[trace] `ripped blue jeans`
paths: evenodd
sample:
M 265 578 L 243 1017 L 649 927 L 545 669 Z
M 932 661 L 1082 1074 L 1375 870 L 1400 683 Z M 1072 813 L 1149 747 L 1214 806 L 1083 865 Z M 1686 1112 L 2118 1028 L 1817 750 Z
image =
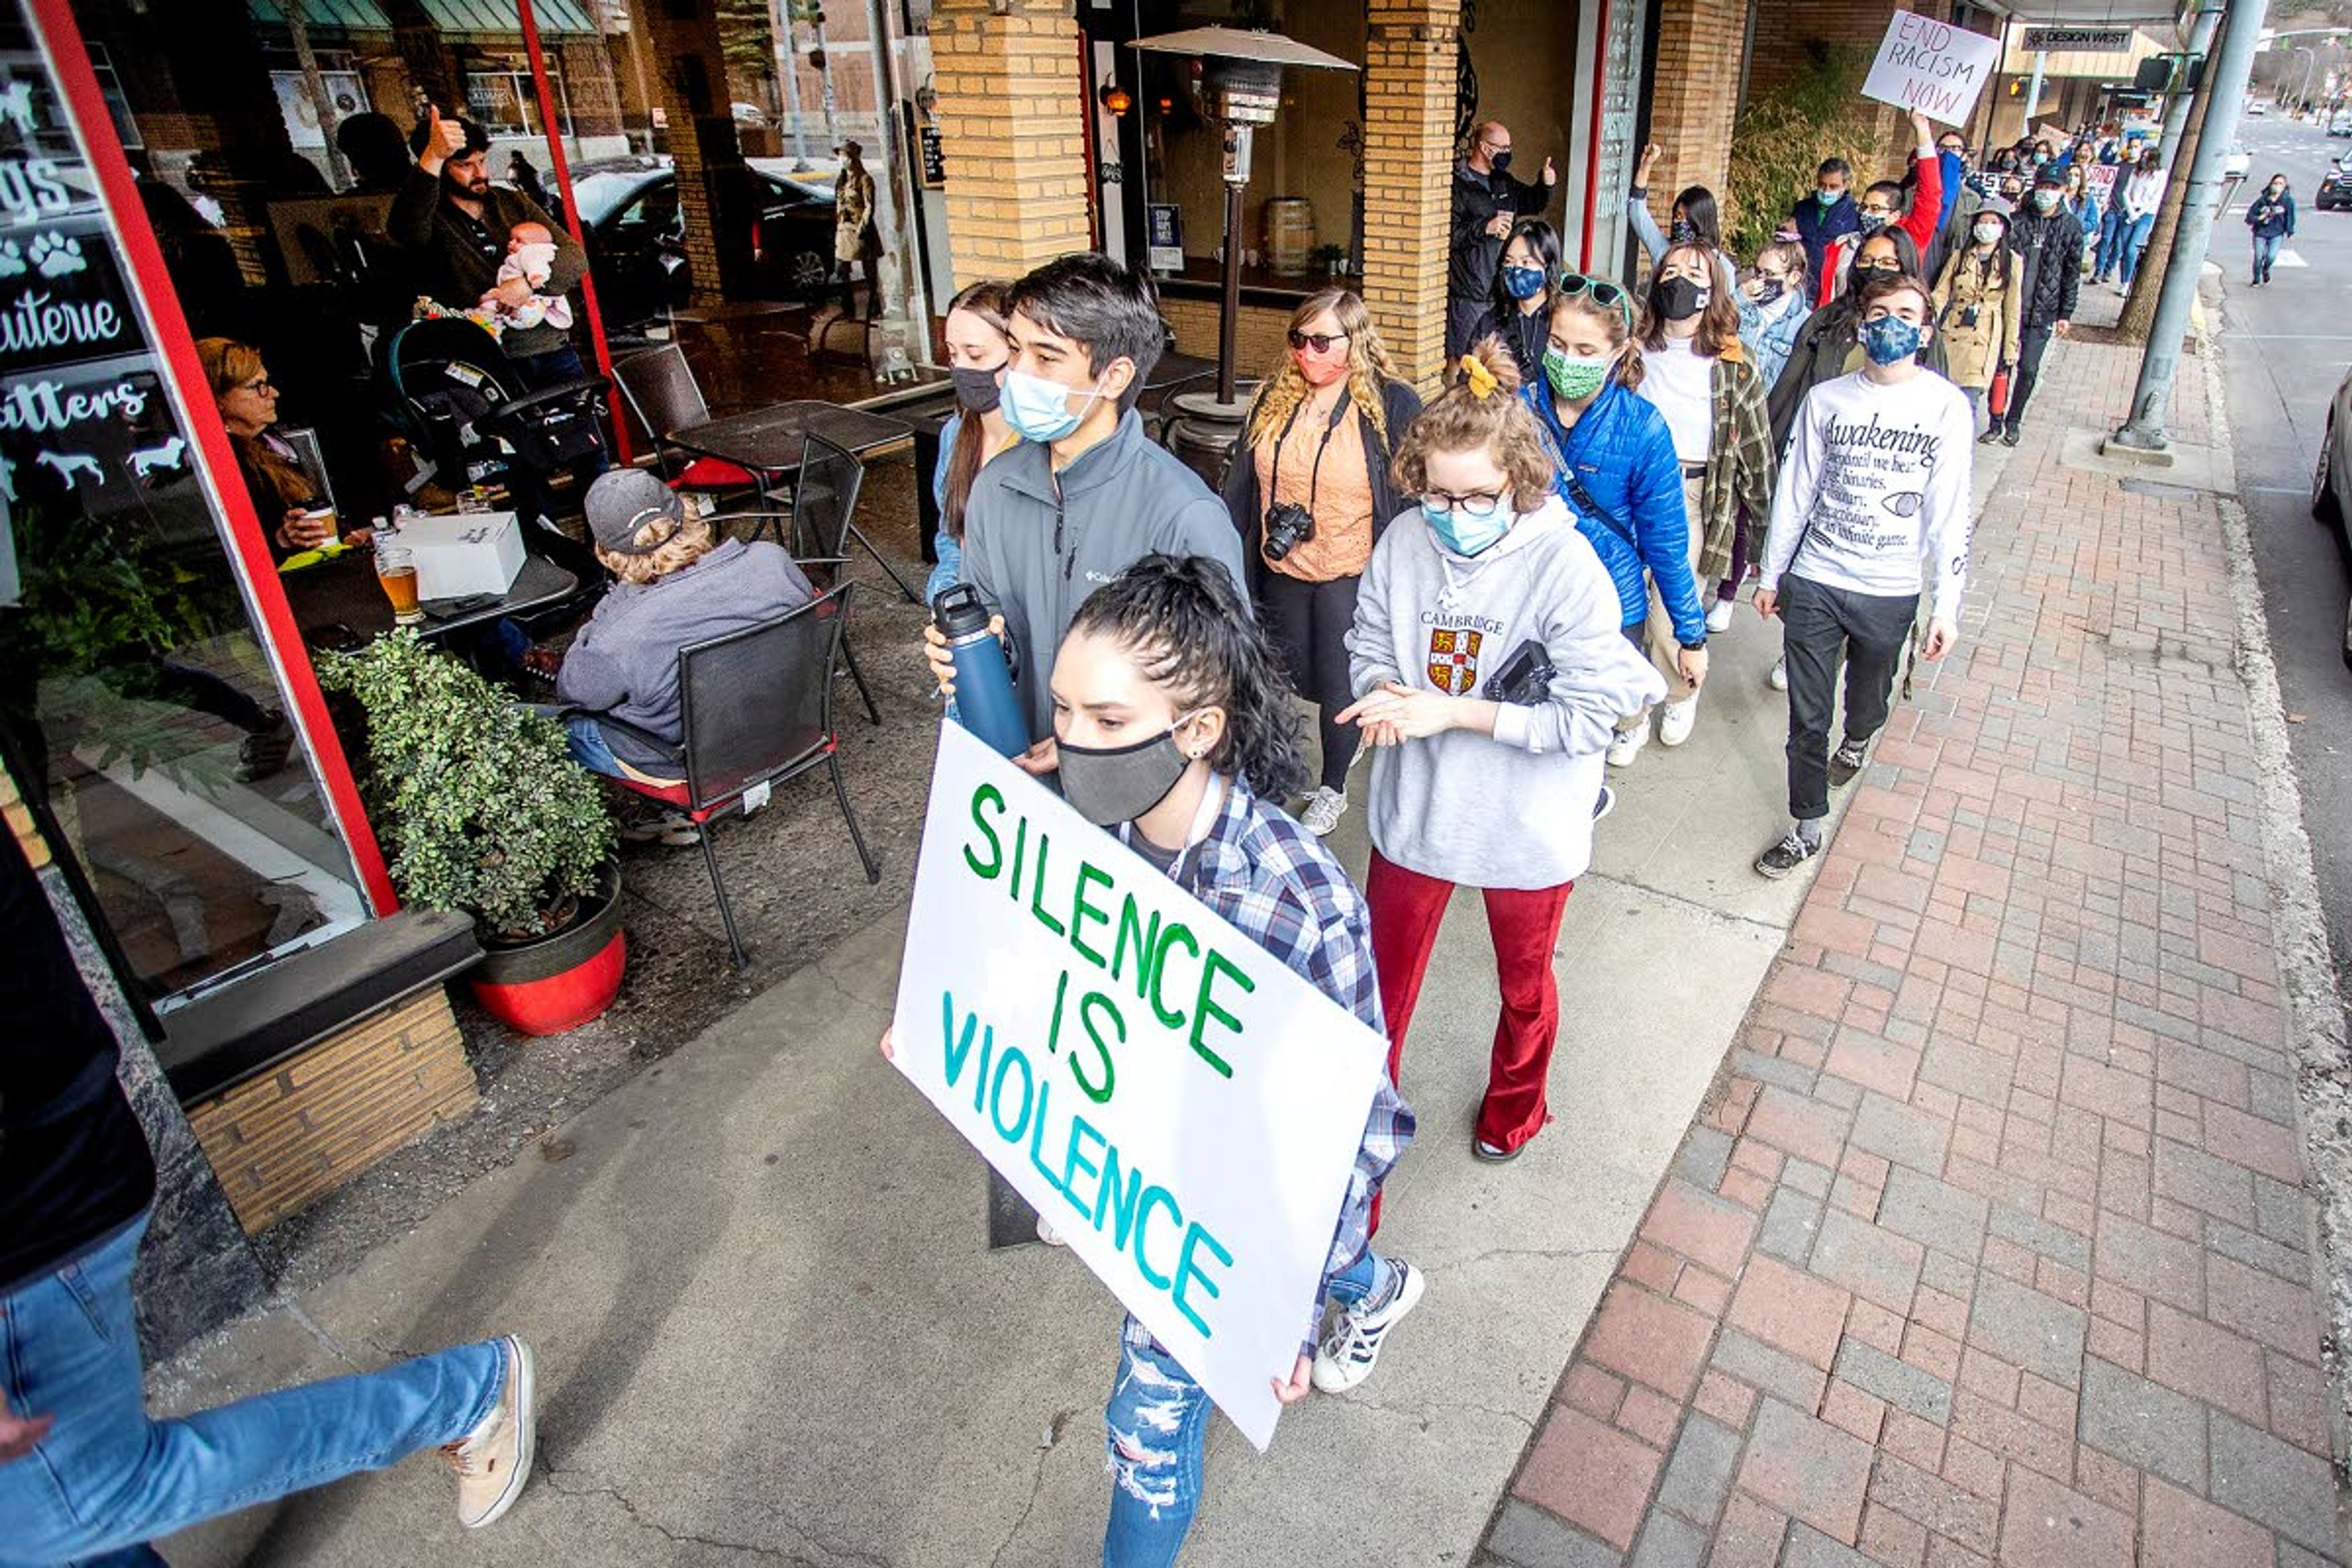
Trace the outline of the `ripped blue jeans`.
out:
M 1199 1508 L 1207 1426 L 1213 1402 L 1180 1363 L 1130 1316 L 1122 1333 L 1122 1355 L 1106 1413 L 1108 1468 L 1114 1481 L 1102 1558 L 1104 1568 L 1167 1568 L 1175 1563 Z M 1394 1271 L 1387 1260 L 1368 1249 L 1353 1265 L 1326 1281 L 1330 1299 L 1349 1306 L 1389 1289 Z

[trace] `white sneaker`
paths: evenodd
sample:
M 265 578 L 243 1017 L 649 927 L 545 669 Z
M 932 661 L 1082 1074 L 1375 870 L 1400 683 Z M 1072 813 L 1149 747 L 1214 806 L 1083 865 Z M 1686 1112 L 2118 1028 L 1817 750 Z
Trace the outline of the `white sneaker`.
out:
M 1664 705 L 1658 726 L 1658 739 L 1663 745 L 1670 748 L 1678 746 L 1687 741 L 1695 726 L 1696 712 L 1697 694 L 1677 701 L 1669 701 Z
M 1775 660 L 1768 679 L 1770 689 L 1784 692 L 1788 688 L 1788 679 L 1784 655 Z
M 1424 1276 L 1407 1263 L 1393 1261 L 1398 1284 L 1387 1305 L 1366 1312 L 1360 1304 L 1342 1310 L 1336 1319 L 1330 1335 L 1318 1345 L 1313 1363 L 1312 1378 L 1315 1388 L 1328 1394 L 1342 1394 L 1361 1384 L 1373 1372 L 1386 1333 L 1418 1305 L 1425 1290 Z
M 1650 725 L 1645 718 L 1641 724 L 1631 730 L 1618 732 L 1608 750 L 1606 759 L 1609 765 L 1621 768 L 1629 766 L 1650 739 Z
M 1721 633 L 1731 627 L 1737 605 L 1734 600 L 1718 598 L 1706 613 L 1705 624 L 1708 633 Z
M 1316 789 L 1304 805 L 1300 816 L 1302 826 L 1318 837 L 1327 836 L 1334 830 L 1349 805 L 1347 797 L 1338 791 L 1326 786 Z
M 1055 1247 L 1066 1247 L 1067 1242 L 1061 1233 L 1041 1214 L 1038 1217 L 1035 1228 L 1037 1239 L 1046 1246 Z

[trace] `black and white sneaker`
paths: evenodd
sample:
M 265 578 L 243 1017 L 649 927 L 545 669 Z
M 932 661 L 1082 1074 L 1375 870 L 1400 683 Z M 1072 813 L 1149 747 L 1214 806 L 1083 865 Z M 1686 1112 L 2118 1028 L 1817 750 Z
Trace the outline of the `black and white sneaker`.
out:
M 1613 789 L 1604 784 L 1601 788 L 1595 801 L 1592 819 L 1596 824 L 1613 811 L 1615 801 Z
M 1761 854 L 1754 863 L 1755 871 L 1769 879 L 1781 879 L 1821 852 L 1822 843 L 1807 839 L 1792 828 L 1784 837 Z
M 1402 1260 L 1391 1260 L 1395 1270 L 1395 1284 L 1388 1300 L 1376 1308 L 1361 1302 L 1342 1310 L 1336 1319 L 1329 1335 L 1318 1346 L 1313 1362 L 1312 1379 L 1315 1388 L 1328 1394 L 1344 1394 L 1365 1381 L 1373 1371 L 1386 1334 L 1419 1304 L 1426 1287 L 1423 1274 Z
M 1828 778 L 1832 787 L 1843 787 L 1858 775 L 1867 763 L 1868 743 L 1849 739 L 1843 742 L 1834 750 L 1828 765 Z

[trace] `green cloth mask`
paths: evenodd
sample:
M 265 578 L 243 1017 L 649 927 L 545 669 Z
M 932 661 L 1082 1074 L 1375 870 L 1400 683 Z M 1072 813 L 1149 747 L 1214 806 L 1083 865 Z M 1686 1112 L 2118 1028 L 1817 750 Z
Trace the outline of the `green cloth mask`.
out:
M 1609 358 L 1591 360 L 1569 356 L 1556 348 L 1547 348 L 1543 362 L 1546 377 L 1556 395 L 1570 402 L 1580 402 L 1596 395 L 1605 383 L 1612 362 Z

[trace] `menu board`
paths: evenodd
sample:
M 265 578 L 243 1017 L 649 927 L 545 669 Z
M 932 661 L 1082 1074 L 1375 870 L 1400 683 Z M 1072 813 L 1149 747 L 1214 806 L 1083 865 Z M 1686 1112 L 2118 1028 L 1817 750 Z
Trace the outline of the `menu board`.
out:
M 95 523 L 110 555 L 136 570 L 168 564 L 158 558 L 197 548 L 217 557 L 217 535 L 184 433 L 179 428 L 90 171 L 81 158 L 47 64 L 19 32 L 0 47 L 0 529 L 29 586 L 46 563 L 63 571 L 68 560 L 90 558 L 99 541 L 76 535 Z

